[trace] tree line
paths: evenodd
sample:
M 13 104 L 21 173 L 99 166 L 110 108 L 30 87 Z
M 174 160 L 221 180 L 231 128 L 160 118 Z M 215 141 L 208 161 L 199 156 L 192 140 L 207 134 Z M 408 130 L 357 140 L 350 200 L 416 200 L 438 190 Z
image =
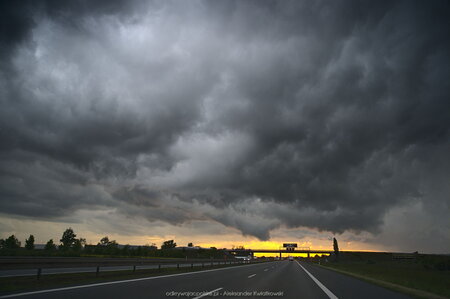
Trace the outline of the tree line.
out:
M 208 249 L 200 248 L 193 250 L 188 250 L 193 247 L 193 243 L 189 243 L 187 247 L 177 250 L 171 250 L 177 247 L 177 243 L 172 240 L 163 241 L 159 250 L 155 244 L 140 246 L 123 245 L 121 246 L 114 240 L 110 240 L 108 236 L 103 237 L 96 245 L 86 244 L 86 239 L 82 238 L 78 238 L 72 228 L 69 228 L 64 231 L 60 240 L 59 246 L 51 239 L 45 244 L 44 249 L 35 249 L 35 237 L 31 234 L 25 241 L 25 246 L 21 248 L 21 243 L 14 234 L 5 239 L 0 239 L 0 255 L 27 255 L 50 256 L 88 256 L 92 255 L 97 256 L 122 256 L 165 257 L 186 258 L 184 257 L 195 258 L 224 258 L 225 252 L 214 247 Z
M 51 238 L 45 245 L 44 250 L 49 251 L 57 250 L 66 251 L 70 250 L 77 251 L 81 251 L 86 244 L 86 240 L 83 238 L 77 238 L 72 228 L 67 228 L 64 232 L 60 240 L 60 244 L 58 247 Z M 21 248 L 21 243 L 15 235 L 12 235 L 5 239 L 0 239 L 0 250 L 17 250 Z M 25 244 L 24 249 L 29 250 L 35 250 L 35 237 L 31 234 L 28 239 L 25 240 Z

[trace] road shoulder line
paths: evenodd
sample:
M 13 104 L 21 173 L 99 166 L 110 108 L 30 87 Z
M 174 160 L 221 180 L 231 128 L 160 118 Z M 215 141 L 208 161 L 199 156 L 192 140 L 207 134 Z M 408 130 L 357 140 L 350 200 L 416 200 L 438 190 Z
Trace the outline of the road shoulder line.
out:
M 338 297 L 336 296 L 326 287 L 317 279 L 308 271 L 297 261 L 296 261 L 297 263 L 310 277 L 325 293 L 330 299 L 338 299 Z
M 393 291 L 398 292 L 417 297 L 420 297 L 432 299 L 445 299 L 448 297 L 444 297 L 438 294 L 432 293 L 417 289 L 410 288 L 405 286 L 373 278 L 350 272 L 321 265 L 318 266 L 322 268 L 352 277 L 373 284 L 389 289 Z

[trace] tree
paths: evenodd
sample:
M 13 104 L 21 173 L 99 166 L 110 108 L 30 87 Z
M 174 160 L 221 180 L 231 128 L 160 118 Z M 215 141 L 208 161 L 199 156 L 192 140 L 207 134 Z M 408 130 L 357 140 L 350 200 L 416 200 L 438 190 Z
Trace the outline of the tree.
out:
M 189 247 L 193 247 L 193 243 L 192 242 L 188 243 L 187 247 L 188 246 Z
M 82 238 L 78 239 L 75 239 L 74 244 L 73 242 L 72 249 L 75 251 L 81 251 L 82 249 L 86 244 L 86 239 Z
M 33 235 L 30 235 L 28 239 L 25 240 L 25 248 L 28 250 L 33 250 L 35 246 L 34 247 L 34 243 L 35 239 Z
M 175 240 L 167 240 L 166 242 L 165 240 L 161 246 L 161 249 L 171 249 L 176 247 L 178 245 L 173 241 Z
M 16 249 L 20 248 L 21 242 L 13 235 L 11 235 L 11 236 L 4 240 L 2 239 L 0 243 L 1 243 L 0 245 L 2 249 Z
M 98 246 L 106 247 L 111 248 L 116 248 L 118 247 L 118 243 L 114 240 L 109 240 L 108 236 L 104 236 L 97 245 Z
M 76 239 L 76 235 L 74 232 L 72 228 L 69 228 L 64 231 L 64 232 L 61 239 L 60 240 L 61 243 L 60 248 L 64 250 L 68 250 L 68 249 L 72 248 L 75 243 Z
M 106 236 L 104 237 L 103 237 L 97 245 L 99 246 L 110 247 L 118 247 L 118 243 L 114 240 L 111 240 L 111 242 L 107 236 Z
M 337 240 L 334 237 L 333 240 L 333 245 L 334 251 L 336 258 L 338 257 L 339 253 L 339 249 Z
M 106 237 L 103 237 L 97 245 L 100 246 L 107 246 L 109 244 L 109 240 L 108 236 L 104 236 Z
M 45 250 L 50 251 L 56 250 L 56 246 L 53 241 L 53 239 L 50 239 L 46 244 L 44 248 Z

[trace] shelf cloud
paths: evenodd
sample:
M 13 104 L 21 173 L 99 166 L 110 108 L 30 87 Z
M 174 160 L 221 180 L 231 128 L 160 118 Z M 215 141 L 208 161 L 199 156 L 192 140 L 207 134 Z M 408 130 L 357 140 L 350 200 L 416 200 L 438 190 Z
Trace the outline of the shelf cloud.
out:
M 450 60 L 449 3 L 445 1 L 242 1 L 211 2 L 207 1 L 101 1 L 97 2 L 21 1 L 1 8 L 0 57 L 0 211 L 4 214 L 56 221 L 81 209 L 115 209 L 119 214 L 178 225 L 195 220 L 217 222 L 263 240 L 269 240 L 273 229 L 304 227 L 334 233 L 357 232 L 383 233 L 385 217 L 391 211 L 419 204 L 424 207 L 413 225 L 420 227 L 423 216 L 434 237 L 449 242 L 448 226 L 450 179 Z M 430 224 L 429 215 L 437 215 Z

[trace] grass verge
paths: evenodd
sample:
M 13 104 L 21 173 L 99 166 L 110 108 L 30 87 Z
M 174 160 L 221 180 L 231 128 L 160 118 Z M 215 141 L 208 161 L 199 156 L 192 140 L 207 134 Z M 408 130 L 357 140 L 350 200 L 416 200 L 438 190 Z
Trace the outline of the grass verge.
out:
M 450 298 L 450 273 L 447 271 L 433 271 L 389 264 L 389 263 L 370 264 L 354 263 L 326 263 L 319 266 L 329 269 L 364 280 L 368 282 L 373 283 L 392 290 L 404 293 L 416 298 L 439 299 L 446 298 Z
M 217 265 L 204 267 L 184 268 L 179 269 L 175 268 L 147 269 L 137 270 L 134 273 L 132 270 L 126 271 L 116 271 L 100 272 L 98 276 L 94 273 L 53 274 L 47 275 L 42 275 L 38 280 L 36 276 L 11 277 L 0 278 L 0 295 L 5 295 L 14 293 L 32 291 L 55 288 L 74 286 L 94 283 L 115 281 L 139 278 L 148 277 L 191 272 L 196 272 L 204 270 L 216 269 L 221 268 L 236 267 L 245 264 L 235 264 L 233 265 Z

